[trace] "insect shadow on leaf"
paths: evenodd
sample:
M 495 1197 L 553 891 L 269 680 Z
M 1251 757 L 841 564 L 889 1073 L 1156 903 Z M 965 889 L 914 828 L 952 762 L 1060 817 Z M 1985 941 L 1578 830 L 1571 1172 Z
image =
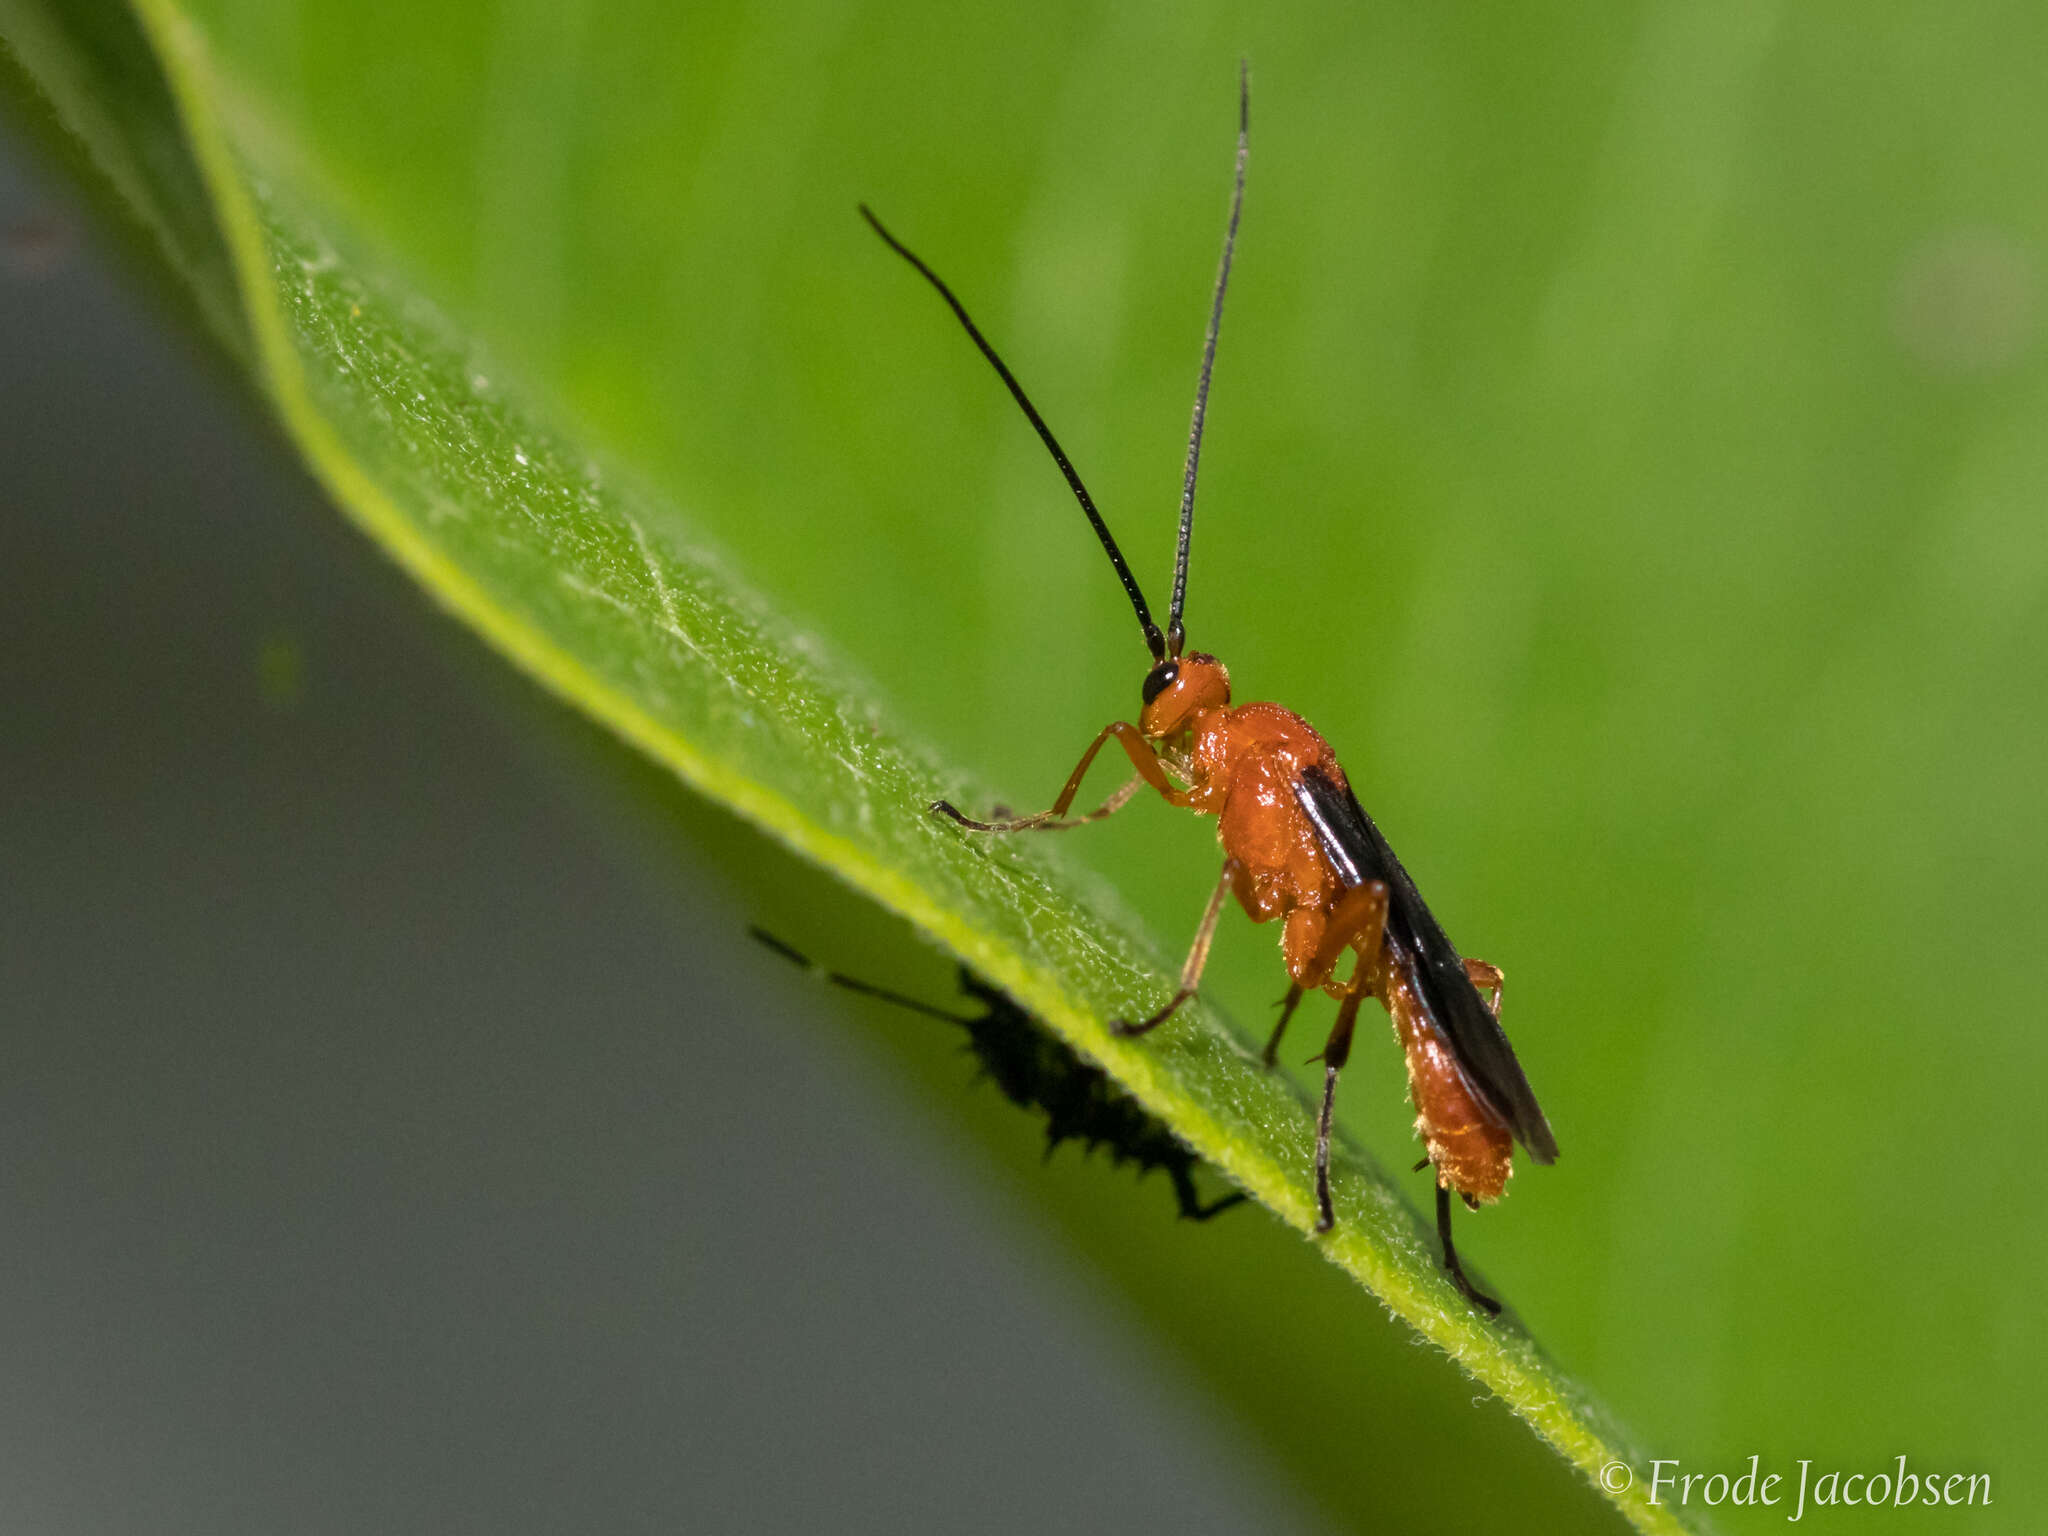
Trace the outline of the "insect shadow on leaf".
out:
M 981 1007 L 979 1013 L 955 1012 L 827 968 L 771 933 L 754 926 L 749 934 L 765 946 L 835 986 L 962 1027 L 982 1071 L 1016 1107 L 1046 1116 L 1046 1157 L 1066 1141 L 1080 1141 L 1087 1152 L 1107 1147 L 1115 1164 L 1135 1163 L 1141 1176 L 1157 1168 L 1169 1175 L 1181 1218 L 1203 1222 L 1246 1199 L 1244 1192 L 1230 1192 L 1204 1204 L 1193 1177 L 1203 1161 L 1162 1121 L 1142 1108 L 1099 1068 L 1087 1062 L 1005 992 L 959 966 L 959 989 Z

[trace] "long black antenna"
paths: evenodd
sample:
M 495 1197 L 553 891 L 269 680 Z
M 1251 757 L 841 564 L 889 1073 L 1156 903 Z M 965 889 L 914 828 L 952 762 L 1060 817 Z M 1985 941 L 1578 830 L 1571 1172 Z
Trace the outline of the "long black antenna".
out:
M 1222 312 L 1242 207 L 1248 154 L 1249 95 L 1247 62 L 1240 60 L 1240 116 L 1233 199 L 1204 347 L 1185 469 L 1175 575 L 1167 635 L 1169 655 L 1178 658 L 1184 643 L 1183 614 L 1197 473 L 1207 402 Z
M 1152 656 L 1156 662 L 1166 657 L 1166 644 L 1131 570 L 1071 462 L 1013 374 L 980 331 L 948 286 L 915 254 L 894 237 L 864 202 L 858 206 L 861 214 L 890 248 L 912 265 L 940 294 L 986 359 L 992 365 L 1045 444 L 1087 516 L 1108 555 L 1134 607 Z

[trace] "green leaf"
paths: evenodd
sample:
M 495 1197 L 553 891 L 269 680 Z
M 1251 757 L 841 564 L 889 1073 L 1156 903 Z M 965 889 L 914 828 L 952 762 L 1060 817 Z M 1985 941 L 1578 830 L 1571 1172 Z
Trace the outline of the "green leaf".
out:
M 1159 958 L 1099 885 L 1075 878 L 1030 844 L 966 839 L 927 812 L 937 794 L 959 792 L 962 778 L 907 741 L 867 690 L 745 588 L 718 559 L 676 535 L 680 515 L 601 453 L 519 398 L 479 347 L 367 259 L 319 201 L 319 182 L 277 111 L 228 74 L 190 15 L 170 4 L 143 4 L 137 11 L 159 53 L 229 254 L 258 377 L 294 439 L 332 495 L 432 595 L 523 669 L 665 767 L 936 937 L 1099 1062 L 1216 1165 L 1303 1232 L 1315 1219 L 1309 1172 L 1312 1118 L 1296 1086 L 1262 1070 L 1237 1036 L 1211 1013 L 1139 1045 L 1112 1037 L 1104 1022 L 1161 991 Z M 1447 1287 L 1413 1211 L 1367 1157 L 1347 1149 L 1337 1171 L 1340 1226 L 1323 1249 L 1585 1468 L 1613 1459 L 1619 1443 L 1589 1397 L 1554 1368 L 1521 1329 L 1486 1324 Z M 172 169 L 114 178 L 154 229 L 192 228 L 191 183 Z M 106 116 L 78 113 L 79 131 L 119 155 L 135 137 Z M 106 77 L 52 86 L 65 100 L 135 102 Z M 217 267 L 190 259 L 179 265 L 218 316 Z M 208 251 L 196 230 L 177 249 Z
M 853 218 L 864 197 L 957 284 L 1046 409 L 1154 587 L 1165 565 L 1187 396 L 1224 203 L 1236 50 L 1257 66 L 1250 204 L 1210 421 L 1189 630 L 1231 663 L 1243 695 L 1284 698 L 1320 724 L 1461 942 L 1511 973 L 1509 1023 L 1566 1151 L 1466 1234 L 1509 1296 L 1691 1470 L 1739 1470 L 1740 1457 L 2017 1457 L 2016 1291 L 1974 1277 L 2027 1270 L 1988 1237 L 2033 1162 L 2021 1128 L 1980 1109 L 2042 1065 L 2021 979 L 1972 965 L 1929 1010 L 1922 956 L 2022 950 L 2037 914 L 2042 712 L 2010 704 L 2043 653 L 2040 292 L 2027 264 L 2048 233 L 2025 150 L 2044 126 L 2023 58 L 1756 8 L 1526 19 L 1323 14 L 1226 27 L 1167 13 L 873 14 L 827 3 L 775 15 L 564 5 L 141 3 L 141 30 L 5 0 L 7 38 L 147 227 L 337 501 L 447 608 L 537 679 L 678 776 L 897 913 L 1023 999 L 1295 1228 L 1311 1219 L 1303 1085 L 1255 1069 L 1252 1028 L 1205 1009 L 1154 1040 L 1117 1042 L 1101 1022 L 1161 996 L 1214 868 L 1204 839 L 1154 805 L 1050 849 L 964 840 L 923 813 L 935 793 L 1038 804 L 1101 722 L 1132 708 L 1143 663 L 1126 610 L 1037 448 L 933 302 Z M 1449 1291 L 1399 1183 L 1347 1148 L 1329 1256 L 1588 1473 L 1629 1453 L 1606 1419 L 1516 1324 L 1485 1325 Z M 1334 1509 L 1361 1520 L 1376 1496 L 1320 1477 L 1256 1359 L 1219 1341 L 1210 1371 Z M 1283 1315 L 1325 1316 L 1300 1265 L 1236 1263 L 1226 1236 L 1186 1282 Z M 1405 1146 L 1395 1064 L 1360 1047 L 1342 1101 L 1354 1132 L 1391 1161 Z M 1207 992 L 1247 1013 L 1279 988 L 1267 933 L 1225 932 Z M 1961 1189 L 1898 1151 L 1945 1145 L 1964 1123 L 1982 1177 Z M 1338 1413 L 1337 1363 L 1277 1356 Z M 1616 1502 L 1643 1529 L 1673 1528 L 1638 1481 Z M 1933 1013 L 1971 1021 L 1971 1053 Z

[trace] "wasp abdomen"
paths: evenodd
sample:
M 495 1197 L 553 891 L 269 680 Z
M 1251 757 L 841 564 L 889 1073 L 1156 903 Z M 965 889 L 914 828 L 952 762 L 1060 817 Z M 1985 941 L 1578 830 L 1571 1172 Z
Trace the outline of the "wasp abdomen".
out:
M 1395 964 L 1378 984 L 1405 1055 L 1417 1131 L 1424 1142 L 1441 1185 L 1458 1193 L 1473 1207 L 1499 1199 L 1512 1172 L 1512 1134 L 1508 1125 L 1475 1091 L 1442 1032 L 1432 1023 L 1412 978 Z

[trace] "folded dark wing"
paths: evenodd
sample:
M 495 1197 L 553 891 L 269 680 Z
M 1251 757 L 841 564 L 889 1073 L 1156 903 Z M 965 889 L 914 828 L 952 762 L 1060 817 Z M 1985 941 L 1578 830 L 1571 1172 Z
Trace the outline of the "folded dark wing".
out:
M 1313 825 L 1323 853 L 1346 886 L 1381 880 L 1389 889 L 1388 934 L 1394 945 L 1413 958 L 1417 986 L 1433 1024 L 1448 1042 L 1474 1088 L 1505 1121 L 1536 1162 L 1548 1164 L 1558 1155 L 1555 1140 L 1506 1035 L 1464 970 L 1463 961 L 1430 912 L 1403 866 L 1346 783 L 1312 768 L 1299 779 L 1295 798 Z

